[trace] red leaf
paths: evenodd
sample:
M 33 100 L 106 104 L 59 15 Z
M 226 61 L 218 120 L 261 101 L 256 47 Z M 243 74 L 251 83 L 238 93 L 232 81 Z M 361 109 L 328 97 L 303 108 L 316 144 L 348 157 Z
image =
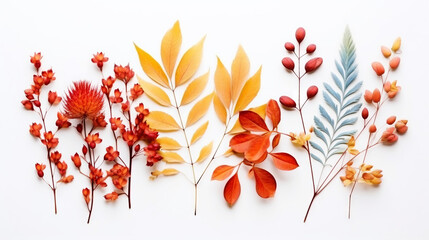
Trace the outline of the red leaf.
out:
M 239 180 L 237 173 L 235 175 L 229 179 L 225 186 L 224 191 L 224 197 L 228 204 L 231 206 L 237 201 L 239 197 L 241 192 L 241 188 Z
M 264 119 L 263 119 L 256 113 L 252 111 L 241 111 L 239 114 L 239 121 L 241 125 L 245 130 L 259 132 L 265 132 L 269 131 L 268 127 L 266 125 Z
M 248 146 L 248 149 L 244 151 L 244 156 L 247 160 L 252 161 L 256 161 L 260 159 L 264 154 L 267 150 L 270 145 L 270 133 L 267 133 L 260 136 L 256 135 L 256 137 L 251 141 L 250 142 Z
M 235 166 L 223 165 L 219 165 L 214 171 L 212 175 L 211 181 L 212 180 L 217 180 L 221 181 L 224 180 L 230 176 L 235 168 Z
M 292 155 L 291 155 L 287 153 L 281 152 L 279 153 L 270 153 L 271 157 L 272 156 L 274 163 L 274 164 L 278 169 L 283 170 L 292 170 L 298 167 L 299 166 L 296 160 Z
M 265 161 L 268 155 L 268 153 L 269 152 L 265 151 L 260 158 L 256 160 L 252 160 L 244 159 L 244 160 L 249 162 L 253 164 L 250 165 L 256 164 L 263 163 L 261 162 Z
M 273 125 L 273 129 L 276 129 L 281 119 L 280 109 L 278 104 L 276 100 L 270 99 L 267 105 L 267 115 L 271 120 Z
M 272 141 L 272 147 L 273 149 L 277 147 L 279 143 L 281 135 L 279 132 L 278 134 L 276 134 Z
M 250 146 L 251 141 L 260 136 L 248 133 L 243 133 L 235 136 L 230 140 L 230 145 L 229 145 L 232 149 L 234 151 L 238 153 L 243 153 L 249 149 L 249 144 Z
M 258 194 L 260 197 L 265 198 L 273 197 L 275 193 L 276 189 L 276 181 L 272 174 L 265 170 L 257 167 L 253 167 L 253 173 L 255 178 L 256 186 L 256 190 Z

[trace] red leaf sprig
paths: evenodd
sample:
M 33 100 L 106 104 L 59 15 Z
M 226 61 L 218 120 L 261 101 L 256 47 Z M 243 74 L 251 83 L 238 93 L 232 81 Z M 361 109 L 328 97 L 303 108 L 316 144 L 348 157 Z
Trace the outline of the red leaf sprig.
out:
M 224 198 L 230 206 L 234 205 L 240 195 L 241 189 L 238 172 L 242 164 L 250 167 L 249 175 L 254 177 L 256 185 L 256 192 L 262 198 L 269 198 L 274 196 L 277 186 L 276 180 L 272 174 L 258 165 L 266 160 L 270 156 L 275 166 L 280 170 L 284 170 L 288 171 L 297 168 L 298 164 L 295 158 L 290 154 L 283 152 L 273 152 L 279 143 L 281 135 L 290 135 L 276 131 L 281 119 L 281 115 L 278 103 L 274 100 L 270 100 L 267 104 L 266 113 L 272 124 L 272 129 L 270 130 L 267 125 L 264 118 L 252 111 L 241 111 L 239 114 L 239 121 L 242 127 L 247 131 L 234 136 L 230 141 L 230 146 L 234 152 L 242 154 L 244 158 L 241 162 L 234 166 L 224 165 L 219 166 L 213 171 L 212 180 L 224 180 L 233 175 L 227 182 L 224 189 Z
M 52 69 L 40 72 L 41 62 L 42 57 L 41 53 L 36 53 L 30 58 L 30 62 L 35 66 L 36 73 L 33 77 L 33 85 L 24 91 L 26 99 L 21 102 L 25 109 L 31 111 L 37 112 L 41 120 L 41 123 L 32 123 L 29 130 L 30 134 L 36 138 L 40 139 L 41 143 L 45 146 L 47 153 L 47 162 L 50 172 L 50 180 L 46 180 L 44 172 L 46 165 L 42 163 L 36 163 L 35 166 L 38 177 L 42 179 L 51 189 L 53 193 L 55 215 L 57 211 L 56 191 L 59 183 L 68 183 L 72 182 L 74 178 L 73 175 L 67 175 L 67 164 L 63 161 L 61 161 L 62 155 L 60 152 L 53 150 L 59 145 L 59 138 L 55 136 L 60 129 L 67 128 L 71 125 L 67 118 L 59 112 L 57 114 L 57 119 L 55 123 L 57 127 L 56 131 L 48 130 L 47 122 L 47 116 L 52 107 L 57 105 L 61 102 L 62 98 L 58 96 L 56 92 L 50 91 L 47 94 L 46 99 L 48 104 L 44 110 L 41 97 L 43 97 L 42 90 L 44 86 L 47 86 L 55 80 L 56 80 L 55 74 Z M 60 176 L 60 180 L 56 180 L 55 167 L 57 168 Z

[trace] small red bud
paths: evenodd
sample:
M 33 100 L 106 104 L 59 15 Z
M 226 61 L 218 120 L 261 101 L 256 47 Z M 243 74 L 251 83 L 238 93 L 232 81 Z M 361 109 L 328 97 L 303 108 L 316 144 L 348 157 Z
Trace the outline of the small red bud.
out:
M 396 120 L 396 116 L 393 116 L 389 117 L 386 121 L 386 122 L 388 125 L 392 125 Z
M 287 96 L 281 96 L 279 100 L 282 105 L 287 108 L 295 108 L 296 106 L 296 102 L 294 100 Z
M 372 133 L 376 132 L 377 131 L 377 127 L 375 125 L 371 125 L 369 129 L 369 132 Z
M 85 156 L 87 154 L 88 150 L 88 148 L 84 145 L 83 144 L 82 151 L 83 155 Z
M 318 69 L 323 62 L 323 59 L 319 57 L 318 58 L 314 58 L 308 61 L 305 65 L 305 69 L 307 73 L 309 73 L 313 72 Z
M 301 27 L 297 29 L 295 35 L 296 39 L 298 43 L 301 43 L 305 37 L 306 32 L 305 32 L 304 28 Z
M 134 148 L 135 153 L 136 152 L 139 152 L 140 148 L 140 144 L 137 144 Z
M 295 49 L 294 43 L 293 45 L 291 42 L 286 42 L 285 44 L 285 48 L 288 52 L 289 51 L 293 52 Z
M 311 44 L 307 47 L 306 52 L 309 54 L 313 53 L 316 49 L 316 45 L 315 44 Z
M 26 110 L 34 110 L 32 102 L 28 100 L 24 100 L 21 102 Z
M 367 108 L 365 108 L 363 109 L 361 114 L 363 119 L 367 119 L 369 115 L 369 112 Z
M 307 98 L 310 99 L 314 97 L 318 92 L 318 87 L 313 85 L 314 86 L 310 86 L 307 91 Z
M 42 106 L 41 105 L 40 101 L 36 100 L 33 102 L 34 106 L 38 107 Z
M 80 133 L 82 133 L 83 128 L 82 124 L 78 124 L 76 127 L 76 130 Z
M 288 57 L 286 57 L 282 59 L 282 63 L 285 68 L 292 71 L 293 70 L 294 70 L 295 65 L 292 59 Z
M 37 173 L 40 178 L 42 178 L 44 176 L 44 172 L 42 170 L 38 170 Z

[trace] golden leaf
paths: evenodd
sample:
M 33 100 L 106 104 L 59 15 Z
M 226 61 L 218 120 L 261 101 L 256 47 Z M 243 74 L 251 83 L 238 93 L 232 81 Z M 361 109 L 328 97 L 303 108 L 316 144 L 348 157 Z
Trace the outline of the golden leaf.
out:
M 182 41 L 182 37 L 180 28 L 179 21 L 176 21 L 174 25 L 171 29 L 167 31 L 162 40 L 161 47 L 161 56 L 164 67 L 170 79 L 171 79 L 174 69 L 176 62 L 181 46 Z
M 193 108 L 190 110 L 187 121 L 186 126 L 188 127 L 192 125 L 204 116 L 207 112 L 210 106 L 214 94 L 212 93 L 208 95 L 195 104 Z
M 213 103 L 215 111 L 217 115 L 222 122 L 222 123 L 226 124 L 227 116 L 227 112 L 224 106 L 218 96 L 215 94 L 213 99 Z
M 179 173 L 179 171 L 173 168 L 168 168 L 166 169 L 165 169 L 161 171 L 156 170 L 152 172 L 151 173 L 150 179 L 153 180 L 157 178 L 158 176 L 162 175 L 166 176 L 170 176 L 175 175 Z
M 185 105 L 188 104 L 196 99 L 202 92 L 206 86 L 208 81 L 209 76 L 209 72 L 207 72 L 207 73 L 197 78 L 190 83 L 186 89 L 183 96 L 181 101 L 181 105 Z
M 159 84 L 167 88 L 170 88 L 169 84 L 168 79 L 162 68 L 158 62 L 150 55 L 140 48 L 135 44 L 134 44 L 140 60 L 141 65 L 143 70 L 146 74 L 148 76 L 154 81 Z
M 238 99 L 234 110 L 234 114 L 235 114 L 242 110 L 246 108 L 249 103 L 253 100 L 259 91 L 260 87 L 261 70 L 261 66 L 258 71 L 247 81 L 242 90 Z
M 176 70 L 175 77 L 175 87 L 177 87 L 187 82 L 195 73 L 197 71 L 200 64 L 201 63 L 203 46 L 205 38 L 204 36 L 200 41 L 189 49 L 183 56 L 180 61 Z
M 209 122 L 208 120 L 207 122 L 206 122 L 199 127 L 195 132 L 192 137 L 190 145 L 191 144 L 192 144 L 199 140 L 204 134 L 206 132 Z
M 167 94 L 159 87 L 155 85 L 145 81 L 138 76 L 137 76 L 139 83 L 143 89 L 146 94 L 155 102 L 162 106 L 171 106 L 171 103 L 169 98 Z
M 200 152 L 199 156 L 196 162 L 198 163 L 202 162 L 211 154 L 213 145 L 213 142 L 211 142 L 211 143 L 203 147 Z
M 178 153 L 174 152 L 166 152 L 160 151 L 160 156 L 164 157 L 163 158 L 162 160 L 167 163 L 182 163 L 186 162 L 184 160 Z
M 181 148 L 182 146 L 175 140 L 171 138 L 167 137 L 160 137 L 162 138 L 156 138 L 158 139 L 156 141 L 161 145 L 161 149 L 166 150 L 177 150 Z
M 227 133 L 232 135 L 241 133 L 246 132 L 246 130 L 242 128 L 242 127 L 238 119 L 237 119 L 234 125 L 231 129 L 232 130 L 227 131 L 229 132 Z
M 227 70 L 218 57 L 217 59 L 217 66 L 214 77 L 216 93 L 220 100 L 222 102 L 226 109 L 229 109 L 231 101 L 231 77 Z
M 235 102 L 239 96 L 241 90 L 246 80 L 248 73 L 249 75 L 250 64 L 249 60 L 242 46 L 240 45 L 238 49 L 234 60 L 233 61 L 231 69 L 232 89 L 231 95 L 233 102 Z
M 234 150 L 233 152 L 232 148 L 230 148 L 226 151 L 225 152 L 223 155 L 223 156 L 228 157 L 234 154 Z
M 175 131 L 181 129 L 180 127 L 174 119 L 173 117 L 166 113 L 159 111 L 151 111 L 149 115 L 145 118 L 149 126 L 153 129 L 159 131 Z

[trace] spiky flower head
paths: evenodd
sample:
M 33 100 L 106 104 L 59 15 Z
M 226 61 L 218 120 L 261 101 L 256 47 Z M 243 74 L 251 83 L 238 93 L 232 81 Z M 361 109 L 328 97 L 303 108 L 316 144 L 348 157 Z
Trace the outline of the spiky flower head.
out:
M 101 114 L 102 109 L 104 101 L 103 94 L 101 90 L 97 88 L 92 86 L 90 82 L 86 81 L 81 81 L 77 82 L 74 82 L 73 87 L 69 91 L 65 99 L 64 104 L 64 116 L 70 119 L 84 119 L 88 118 L 92 120 Z

